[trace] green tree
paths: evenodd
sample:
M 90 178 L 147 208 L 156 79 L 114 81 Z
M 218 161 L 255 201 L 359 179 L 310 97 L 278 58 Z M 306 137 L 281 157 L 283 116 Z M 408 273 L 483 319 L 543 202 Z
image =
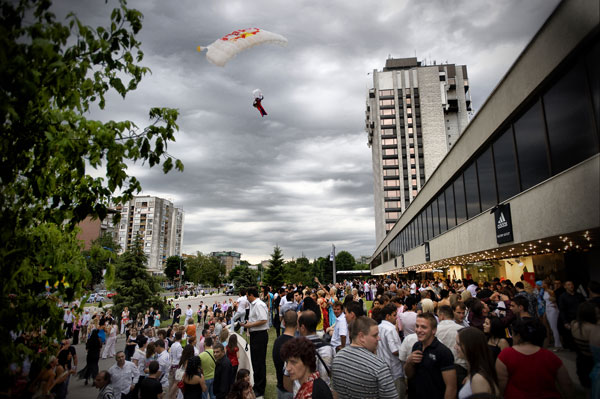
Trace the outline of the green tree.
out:
M 286 282 L 294 283 L 302 285 L 309 285 L 313 280 L 314 276 L 315 275 L 311 276 L 311 269 L 310 262 L 306 257 L 302 257 L 292 261 L 286 262 L 284 266 L 284 278 Z
M 354 265 L 355 267 L 356 262 L 355 258 L 349 252 L 345 251 L 341 251 L 335 256 L 336 262 L 336 270 L 343 271 L 350 270 L 354 270 Z
M 218 258 L 205 255 L 201 255 L 201 264 L 199 277 L 199 281 L 205 284 L 209 284 L 214 287 L 219 287 L 223 280 L 225 276 L 226 270 L 225 265 L 222 264 Z
M 91 243 L 92 244 L 89 250 L 82 252 L 86 259 L 87 267 L 91 274 L 92 278 L 90 283 L 93 285 L 101 283 L 103 279 L 106 279 L 109 287 L 114 279 L 114 265 L 118 257 L 118 252 L 120 249 L 120 245 L 116 242 L 111 234 L 105 233 Z
M 249 269 L 246 265 L 239 265 L 232 269 L 228 276 L 228 280 L 233 282 L 237 290 L 238 289 L 243 287 L 245 288 L 255 286 L 257 279 L 258 275 L 257 271 Z
M 319 274 L 315 273 L 315 274 L 323 284 L 329 283 L 333 282 L 332 263 L 329 259 L 329 255 L 328 255 L 324 257 L 319 257 L 314 263 L 314 268 Z
M 164 271 L 165 276 L 170 280 L 173 280 L 179 277 L 186 276 L 186 272 L 185 261 L 182 257 L 176 255 L 168 257 L 166 261 L 166 265 Z M 179 276 L 178 272 L 181 270 L 184 274 L 183 276 Z
M 158 282 L 147 270 L 147 257 L 143 251 L 143 244 L 139 234 L 131 248 L 120 256 L 117 264 L 115 273 L 116 279 L 115 285 L 117 294 L 114 298 L 114 311 L 118 316 L 126 305 L 133 316 L 140 312 L 144 312 L 151 307 L 157 308 L 162 315 L 164 304 L 159 294 L 160 288 Z
M 275 246 L 274 251 L 271 255 L 270 264 L 269 268 L 263 273 L 264 279 L 264 283 L 275 288 L 281 287 L 284 283 L 284 265 L 283 254 L 279 246 Z
M 0 297 L 3 301 L 0 307 L 0 374 L 9 375 L 10 364 L 20 364 L 27 357 L 35 363 L 43 363 L 49 352 L 31 352 L 22 344 L 17 345 L 10 334 L 45 330 L 44 339 L 49 341 L 61 338 L 61 318 L 56 309 L 56 301 L 67 301 L 82 294 L 82 287 L 92 279 L 78 248 L 77 255 L 71 251 L 76 244 L 72 234 L 77 223 L 88 216 L 104 218 L 111 203 L 122 203 L 141 190 L 140 181 L 127 173 L 127 162 L 138 162 L 152 167 L 161 164 L 165 174 L 174 167 L 183 171 L 183 164 L 166 153 L 168 142 L 174 140 L 178 111 L 165 108 L 153 108 L 149 110 L 150 125 L 141 128 L 129 121 L 100 121 L 88 119 L 92 109 L 103 112 L 108 94 L 113 90 L 123 97 L 136 88 L 149 69 L 138 64 L 144 59 L 136 36 L 142 27 L 142 13 L 128 8 L 124 0 L 113 10 L 108 27 L 90 28 L 71 14 L 66 25 L 57 21 L 49 0 L 0 0 L 0 106 L 2 122 L 0 138 Z M 68 290 L 60 283 L 50 297 L 40 298 L 45 282 L 60 282 L 64 278 L 69 284 Z M 10 379 L 2 379 L 0 391 L 5 392 Z

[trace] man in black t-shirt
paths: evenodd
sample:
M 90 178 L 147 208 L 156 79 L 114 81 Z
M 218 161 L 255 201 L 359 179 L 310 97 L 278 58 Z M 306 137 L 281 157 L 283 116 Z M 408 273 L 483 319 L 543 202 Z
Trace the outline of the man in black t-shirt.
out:
M 454 367 L 454 358 L 451 351 L 434 336 L 437 330 L 437 322 L 431 312 L 417 315 L 415 331 L 419 341 L 415 343 L 405 365 L 405 371 L 408 378 L 408 396 L 412 399 L 426 398 L 431 399 L 456 398 L 457 392 L 456 371 Z
M 277 338 L 274 343 L 272 352 L 272 356 L 277 378 L 277 382 L 278 398 L 287 399 L 292 399 L 293 395 L 292 391 L 293 387 L 292 381 L 289 377 L 285 376 L 283 371 L 284 367 L 284 362 L 281 357 L 281 347 L 288 341 L 294 338 L 297 325 L 297 311 L 289 309 L 284 313 L 283 318 L 285 325 L 285 329 L 282 335 Z
M 149 364 L 149 376 L 142 380 L 139 386 L 140 398 L 143 399 L 158 399 L 162 398 L 163 389 L 161 384 L 159 380 L 159 363 L 156 361 L 151 361 Z
M 175 306 L 175 311 L 174 309 L 173 317 L 172 326 L 177 323 L 177 325 L 180 321 L 180 318 L 182 311 L 178 303 Z

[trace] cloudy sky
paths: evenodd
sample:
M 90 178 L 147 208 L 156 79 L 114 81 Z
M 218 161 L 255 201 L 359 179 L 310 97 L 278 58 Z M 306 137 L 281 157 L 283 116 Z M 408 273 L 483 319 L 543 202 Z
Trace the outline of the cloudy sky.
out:
M 368 72 L 382 68 L 387 57 L 416 57 L 421 60 L 464 64 L 468 67 L 473 105 L 478 109 L 557 4 L 558 0 L 378 1 L 339 1 L 135 0 L 127 4 L 145 14 L 140 38 L 145 57 L 142 63 L 153 71 L 125 101 L 112 95 L 104 112 L 90 115 L 101 120 L 132 120 L 140 126 L 147 125 L 147 110 L 155 105 L 179 109 L 177 142 L 168 146 L 168 152 L 185 163 L 185 171 L 168 173 L 132 164 L 128 171 L 139 178 L 146 194 L 168 198 L 185 211 L 184 253 L 233 250 L 252 263 L 268 258 L 277 243 L 287 258 L 327 256 L 333 242 L 338 252 L 345 249 L 356 256 L 372 254 L 375 244 L 371 156 L 363 126 L 366 94 L 373 81 Z M 207 44 L 236 29 L 258 27 L 287 36 L 288 47 L 264 45 L 241 53 L 223 68 L 212 65 L 195 48 Z M 113 0 L 55 0 L 55 12 L 60 16 L 72 9 L 85 24 L 106 26 L 110 10 L 118 4 Z M 252 106 L 252 90 L 261 88 L 268 117 L 262 118 Z

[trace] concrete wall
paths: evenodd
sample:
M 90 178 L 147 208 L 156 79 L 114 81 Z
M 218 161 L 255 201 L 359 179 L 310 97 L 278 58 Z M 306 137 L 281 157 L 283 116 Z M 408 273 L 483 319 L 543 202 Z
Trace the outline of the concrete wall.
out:
M 511 213 L 513 225 L 514 241 L 501 246 L 496 241 L 494 216 L 487 211 L 448 231 L 430 241 L 430 260 L 434 261 L 491 249 L 510 246 L 515 244 L 600 227 L 600 184 L 600 155 L 597 155 L 515 196 L 507 201 L 511 204 Z M 420 246 L 404 253 L 405 267 L 426 263 L 424 246 Z M 389 261 L 372 271 L 377 275 L 394 270 L 393 261 Z

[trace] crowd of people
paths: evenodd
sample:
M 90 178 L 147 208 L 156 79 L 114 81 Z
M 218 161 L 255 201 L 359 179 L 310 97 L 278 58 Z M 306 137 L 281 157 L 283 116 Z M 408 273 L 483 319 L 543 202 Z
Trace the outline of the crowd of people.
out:
M 600 283 L 592 282 L 577 289 L 571 281 L 537 281 L 533 287 L 526 282 L 495 279 L 487 282 L 437 280 L 411 281 L 387 278 L 323 285 L 315 278 L 318 287 L 287 286 L 272 294 L 267 287 L 263 293 L 272 325 L 282 325 L 273 347 L 273 360 L 276 369 L 278 398 L 336 397 L 341 398 L 548 398 L 573 397 L 574 388 L 566 367 L 556 353 L 565 350 L 576 352 L 576 370 L 578 381 L 592 399 L 600 396 Z M 374 301 L 368 312 L 366 304 L 369 300 Z
M 160 398 L 166 399 L 220 398 L 251 399 L 264 397 L 267 378 L 266 371 L 269 330 L 273 328 L 277 337 L 272 344 L 272 360 L 275 367 L 278 399 L 331 398 L 547 398 L 572 397 L 573 387 L 568 372 L 556 352 L 571 350 L 575 352 L 577 378 L 592 399 L 600 397 L 600 284 L 593 282 L 577 288 L 569 281 L 537 281 L 535 285 L 498 279 L 487 282 L 436 280 L 415 281 L 387 278 L 322 285 L 317 278 L 311 286 L 291 284 L 273 290 L 269 287 L 241 289 L 239 298 L 208 305 L 201 301 L 198 307 L 174 305 L 165 319 L 170 321 L 165 328 L 160 314 L 152 308 L 132 318 L 126 307 L 117 320 L 109 310 L 92 314 L 88 308 L 80 315 L 67 307 L 64 314 L 65 339 L 61 342 L 58 352 L 36 376 L 29 389 L 33 397 L 67 398 L 69 382 L 76 374 L 87 386 L 92 380 L 100 399 Z M 249 340 L 251 370 L 239 368 L 238 332 Z M 86 345 L 86 366 L 78 371 L 78 357 L 74 346 L 79 339 Z M 98 370 L 99 359 L 115 357 L 115 364 L 107 370 Z M 114 347 L 118 336 L 124 336 L 125 346 L 121 352 Z

